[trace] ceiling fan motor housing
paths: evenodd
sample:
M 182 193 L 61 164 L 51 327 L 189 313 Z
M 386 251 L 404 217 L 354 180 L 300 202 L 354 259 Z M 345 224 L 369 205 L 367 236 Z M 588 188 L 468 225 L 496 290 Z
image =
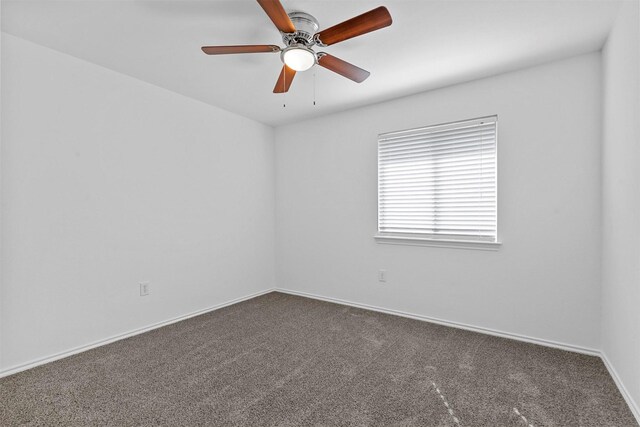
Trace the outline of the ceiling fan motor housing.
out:
M 283 33 L 283 42 L 288 46 L 295 44 L 302 44 L 306 46 L 312 46 L 314 42 L 313 38 L 319 28 L 319 24 L 315 17 L 307 13 L 298 11 L 295 11 L 287 14 L 294 25 L 296 30 L 294 33 Z

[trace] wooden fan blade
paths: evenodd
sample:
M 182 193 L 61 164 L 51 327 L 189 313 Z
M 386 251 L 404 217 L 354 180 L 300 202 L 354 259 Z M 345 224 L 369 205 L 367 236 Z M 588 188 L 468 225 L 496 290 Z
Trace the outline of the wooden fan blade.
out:
M 386 7 L 381 6 L 377 8 L 324 30 L 316 34 L 316 38 L 319 39 L 321 45 L 327 46 L 386 27 L 392 24 L 392 18 Z
M 358 83 L 360 83 L 369 77 L 370 73 L 367 71 L 356 66 L 331 55 L 324 53 L 319 54 L 318 64 L 323 67 L 352 80 Z
M 232 54 L 257 53 L 279 52 L 280 48 L 275 45 L 238 45 L 234 46 L 205 46 L 201 48 L 203 52 L 209 55 Z
M 257 0 L 257 1 L 272 21 L 279 31 L 286 33 L 292 33 L 296 31 L 295 27 L 279 0 Z
M 292 81 L 296 74 L 296 71 L 292 69 L 286 65 L 284 65 L 280 74 L 277 82 L 274 88 L 273 93 L 283 93 L 288 91 L 291 85 Z

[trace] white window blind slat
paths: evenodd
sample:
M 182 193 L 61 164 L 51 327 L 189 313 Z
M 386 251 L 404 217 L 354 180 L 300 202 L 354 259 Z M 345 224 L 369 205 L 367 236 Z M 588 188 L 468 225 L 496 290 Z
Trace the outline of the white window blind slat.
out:
M 379 185 L 379 189 L 387 189 L 412 190 L 416 188 L 435 189 L 433 188 L 446 190 L 448 188 L 456 188 L 468 186 L 480 186 L 484 187 L 489 186 L 493 188 L 495 187 L 495 180 L 493 179 L 478 178 L 477 180 L 467 177 L 453 177 L 449 180 L 431 180 L 427 178 L 421 178 L 389 181 Z
M 452 157 L 465 156 L 471 158 L 481 158 L 481 153 L 483 146 L 485 151 L 490 151 L 491 147 L 486 143 L 479 144 L 472 144 L 456 147 L 452 147 L 445 149 L 436 150 L 427 148 L 417 149 L 403 150 L 396 152 L 381 152 L 380 154 L 389 161 L 392 162 L 395 160 L 401 161 L 410 158 L 416 161 L 433 162 L 433 159 L 443 160 L 443 158 Z
M 409 141 L 393 141 L 390 143 L 384 144 L 380 146 L 380 152 L 390 152 L 411 149 L 416 146 L 421 147 L 427 142 L 433 150 L 445 149 L 452 146 L 465 143 L 469 144 L 474 143 L 474 144 L 485 143 L 485 141 L 480 141 L 478 137 L 479 135 L 490 136 L 495 136 L 495 133 L 487 133 L 479 132 L 476 134 L 468 134 L 458 138 L 450 138 L 446 140 L 433 139 L 427 140 L 419 138 L 415 138 Z
M 412 235 L 463 240 L 497 241 L 497 118 L 493 116 L 479 119 L 384 134 L 378 138 L 378 231 L 382 234 Z
M 425 165 L 433 164 L 433 161 L 423 161 L 410 160 L 406 161 L 398 161 L 387 164 L 380 170 L 383 172 L 389 172 L 403 170 L 411 171 L 415 169 L 425 170 Z M 484 165 L 489 165 L 493 161 L 489 160 L 485 162 L 483 158 L 473 158 L 469 159 L 459 159 L 450 165 L 452 167 L 462 168 L 475 166 L 478 162 Z
M 447 159 L 439 159 L 438 165 L 443 166 L 447 163 L 452 165 L 450 166 L 467 166 L 474 165 L 478 163 L 484 164 L 484 159 L 477 157 L 459 157 L 461 158 Z M 431 165 L 437 162 L 429 161 L 417 161 L 411 158 L 405 158 L 403 159 L 397 159 L 390 164 L 390 166 L 423 166 L 423 167 Z M 485 153 L 490 156 L 491 152 L 490 152 Z

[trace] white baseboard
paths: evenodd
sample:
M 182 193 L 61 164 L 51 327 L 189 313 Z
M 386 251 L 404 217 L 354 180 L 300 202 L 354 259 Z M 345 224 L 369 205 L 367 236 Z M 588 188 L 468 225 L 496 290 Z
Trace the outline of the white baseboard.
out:
M 600 355 L 601 358 L 608 371 L 626 402 L 639 425 L 640 425 L 640 409 L 626 388 L 620 377 L 605 353 L 602 351 Z
M 298 291 L 286 289 L 276 288 L 274 291 L 340 304 L 369 310 L 413 319 L 480 333 L 526 342 L 578 353 L 594 356 L 600 356 L 599 350 L 538 338 L 482 327 L 421 315 L 360 303 Z
M 197 316 L 250 299 L 272 292 L 276 289 L 267 289 L 206 308 L 150 325 L 127 332 L 96 341 L 86 345 L 80 346 L 45 357 L 22 364 L 13 366 L 0 371 L 0 378 L 4 377 L 64 358 L 98 347 L 140 334 Z

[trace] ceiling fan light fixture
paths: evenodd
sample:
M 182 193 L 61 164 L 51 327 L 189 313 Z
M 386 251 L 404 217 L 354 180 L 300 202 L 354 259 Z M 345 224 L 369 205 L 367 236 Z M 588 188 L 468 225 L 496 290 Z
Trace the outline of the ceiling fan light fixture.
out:
M 316 54 L 310 49 L 299 45 L 297 46 L 290 46 L 282 51 L 282 61 L 290 68 L 296 71 L 304 71 L 310 69 L 316 62 Z

